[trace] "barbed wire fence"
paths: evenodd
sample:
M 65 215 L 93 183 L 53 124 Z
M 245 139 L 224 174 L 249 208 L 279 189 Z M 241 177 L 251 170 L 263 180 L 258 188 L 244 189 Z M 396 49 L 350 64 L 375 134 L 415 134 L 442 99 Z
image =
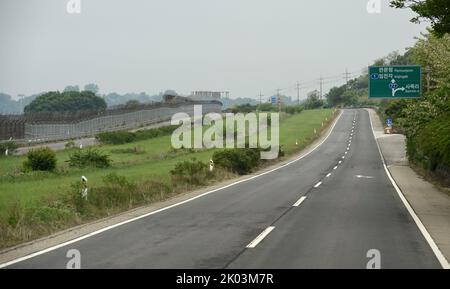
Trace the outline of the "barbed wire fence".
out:
M 219 101 L 187 101 L 178 103 L 161 103 L 143 104 L 131 107 L 123 106 L 115 107 L 101 112 L 87 111 L 75 113 L 39 113 L 19 115 L 0 115 L 0 141 L 14 140 L 19 143 L 29 143 L 44 142 L 70 139 L 93 136 L 98 133 L 107 131 L 126 130 L 154 124 L 156 123 L 170 120 L 173 114 L 180 112 L 188 113 L 191 117 L 194 112 L 194 105 L 202 105 L 203 113 L 217 112 L 221 113 L 222 105 Z

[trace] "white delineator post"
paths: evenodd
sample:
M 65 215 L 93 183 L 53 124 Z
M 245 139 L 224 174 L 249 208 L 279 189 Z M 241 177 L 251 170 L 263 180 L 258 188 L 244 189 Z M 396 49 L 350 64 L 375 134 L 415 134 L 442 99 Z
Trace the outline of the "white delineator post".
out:
M 214 163 L 212 159 L 210 161 L 209 167 L 209 171 L 212 172 L 214 168 Z
M 81 193 L 81 197 L 86 200 L 87 200 L 88 195 L 87 178 L 84 176 L 82 176 L 81 179 L 83 186 Z

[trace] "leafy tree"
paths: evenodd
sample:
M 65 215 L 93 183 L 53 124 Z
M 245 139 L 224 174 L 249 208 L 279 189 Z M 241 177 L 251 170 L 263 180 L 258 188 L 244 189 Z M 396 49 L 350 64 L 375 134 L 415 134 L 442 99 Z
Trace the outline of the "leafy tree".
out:
M 48 92 L 40 96 L 39 96 L 24 108 L 25 113 L 42 112 L 67 112 L 90 111 L 100 111 L 106 109 L 107 106 L 105 101 L 100 97 L 96 96 L 93 92 L 87 91 L 78 92 L 72 91 L 61 92 L 58 91 L 54 92 Z
M 94 93 L 95 94 L 97 94 L 99 90 L 99 88 L 97 84 L 91 83 L 90 84 L 86 84 L 84 87 L 85 92 L 86 91 L 90 91 Z
M 450 0 L 391 0 L 391 7 L 400 8 L 409 8 L 419 15 L 411 19 L 411 22 L 415 23 L 419 23 L 424 20 L 430 21 L 433 29 L 438 36 L 442 36 L 446 33 L 450 33 Z
M 138 100 L 129 100 L 125 105 L 125 107 L 130 109 L 135 108 L 136 108 L 142 105 Z
M 326 96 L 328 103 L 330 106 L 334 106 L 344 102 L 343 96 L 346 91 L 346 86 L 343 86 L 339 87 L 333 87 Z
M 408 52 L 415 63 L 420 65 L 423 67 L 429 67 L 431 71 L 431 77 L 432 83 L 430 84 L 434 87 L 445 84 L 450 78 L 450 35 L 447 34 L 439 38 L 431 32 L 427 34 L 422 34 L 422 37 L 418 39 L 414 47 L 410 48 Z
M 319 92 L 316 90 L 313 91 L 309 93 L 308 94 L 307 98 L 304 104 L 305 109 L 314 109 L 323 107 L 324 103 L 323 100 L 321 100 L 319 96 Z
M 354 105 L 358 103 L 359 96 L 357 91 L 351 90 L 345 90 L 342 96 L 342 100 L 345 106 L 346 105 Z
M 64 88 L 64 92 L 68 92 L 72 91 L 79 92 L 80 90 L 78 85 L 73 86 L 69 85 Z

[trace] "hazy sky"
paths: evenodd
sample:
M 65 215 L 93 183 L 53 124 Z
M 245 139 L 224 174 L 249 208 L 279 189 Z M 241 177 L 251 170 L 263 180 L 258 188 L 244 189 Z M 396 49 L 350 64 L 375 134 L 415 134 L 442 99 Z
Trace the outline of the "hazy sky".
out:
M 51 90 L 61 90 L 67 85 L 82 85 L 93 82 L 100 86 L 100 93 L 119 92 L 145 92 L 152 94 L 171 88 L 184 95 L 196 90 L 230 91 L 232 97 L 256 97 L 260 90 L 266 95 L 273 94 L 276 88 L 292 87 L 297 80 L 308 85 L 301 94 L 317 88 L 320 75 L 333 77 L 325 87 L 341 82 L 345 68 L 357 73 L 370 62 L 395 50 L 401 51 L 414 43 L 414 36 L 418 36 L 425 26 L 408 23 L 413 14 L 407 10 L 396 10 L 388 7 L 388 0 L 383 0 L 382 14 L 368 14 L 366 10 L 367 0 L 81 0 L 81 14 L 68 14 L 66 8 L 67 0 L 0 0 L 0 90 L 13 96 Z M 287 89 L 286 94 L 295 95 L 294 89 Z

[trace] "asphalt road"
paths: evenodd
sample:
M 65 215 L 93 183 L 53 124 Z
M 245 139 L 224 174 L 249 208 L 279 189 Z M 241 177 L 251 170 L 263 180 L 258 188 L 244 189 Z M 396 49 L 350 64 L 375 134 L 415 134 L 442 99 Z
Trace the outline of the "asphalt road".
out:
M 401 201 L 386 174 L 372 133 L 368 113 L 364 110 L 345 110 L 327 140 L 309 155 L 280 169 L 207 195 L 158 213 L 12 265 L 8 268 L 65 268 L 68 261 L 66 255 L 69 248 L 81 251 L 81 268 L 365 268 L 369 260 L 366 253 L 372 249 L 379 250 L 381 259 L 381 268 L 440 268 L 439 262 Z M 255 238 L 268 228 L 272 228 L 271 232 L 261 240 Z M 303 201 L 297 206 L 293 206 L 302 197 Z M 250 243 L 255 248 L 247 248 Z

